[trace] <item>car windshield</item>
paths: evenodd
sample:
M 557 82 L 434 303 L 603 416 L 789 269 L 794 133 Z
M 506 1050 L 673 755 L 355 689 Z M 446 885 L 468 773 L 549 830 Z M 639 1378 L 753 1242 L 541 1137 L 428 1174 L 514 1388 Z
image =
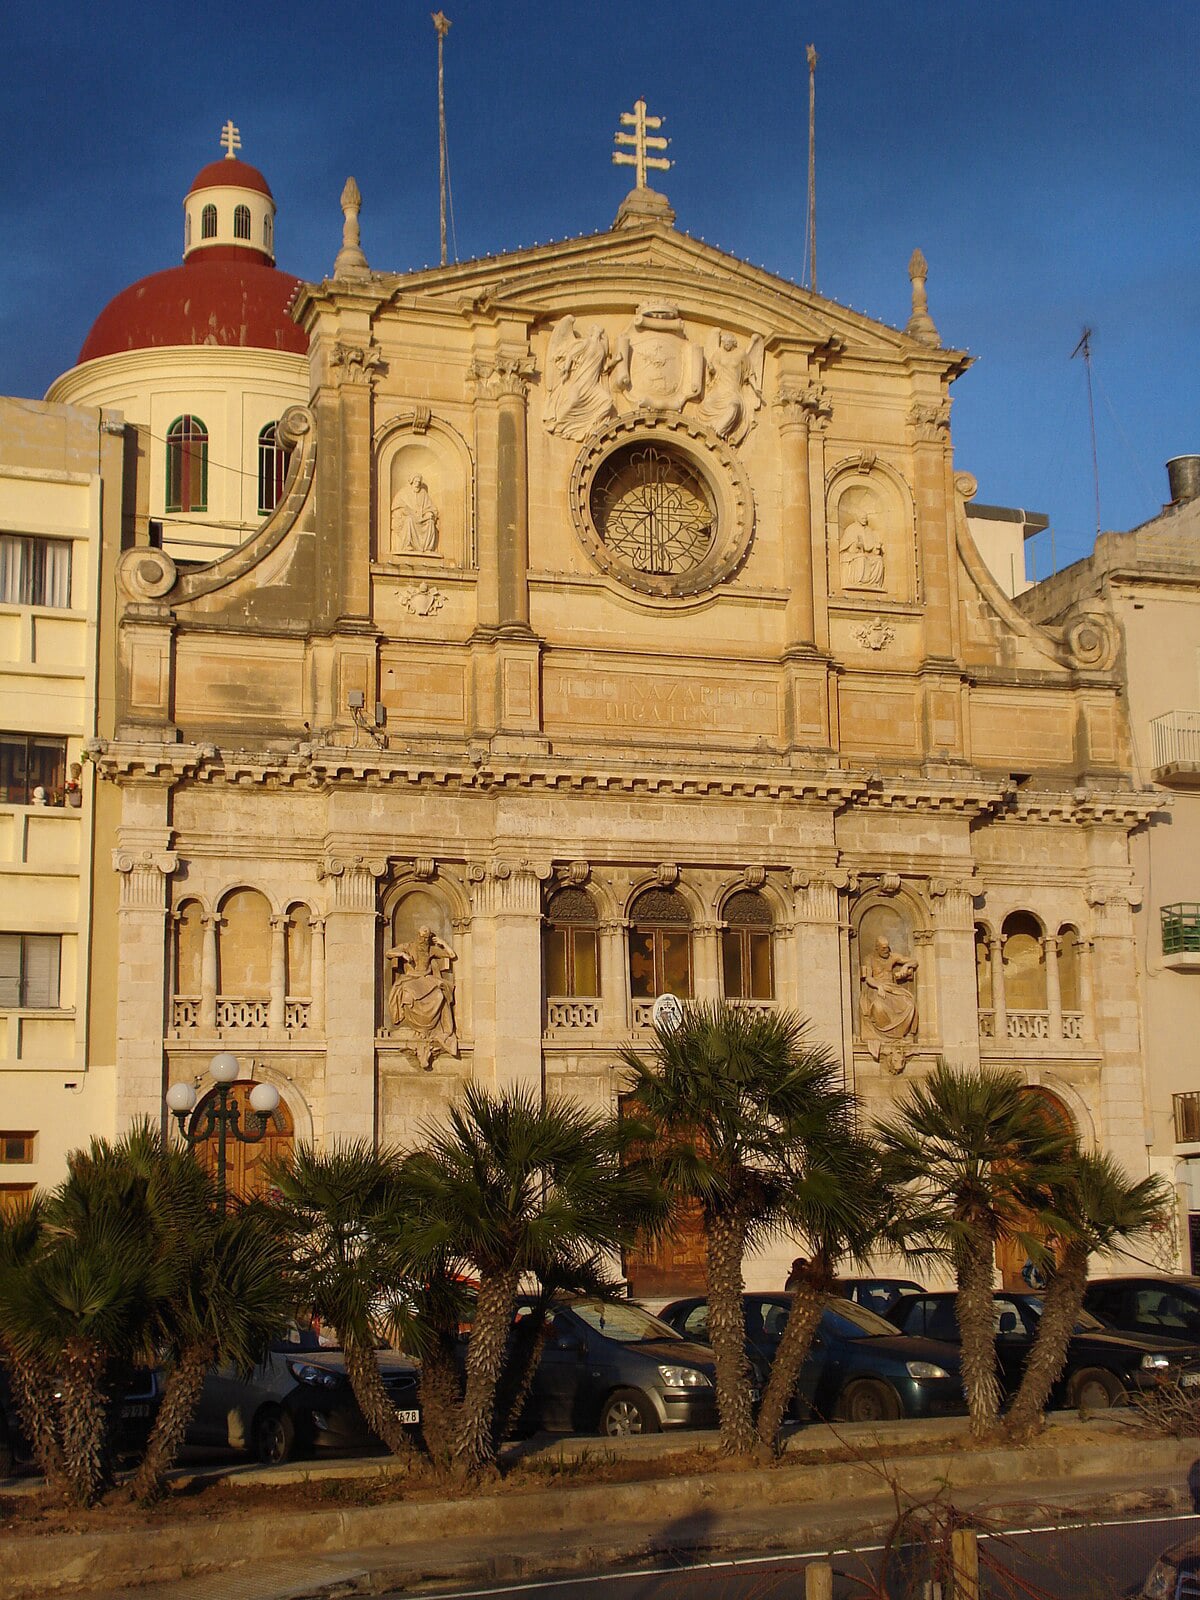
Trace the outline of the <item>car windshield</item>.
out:
M 1096 1318 L 1088 1312 L 1081 1310 L 1073 1326 L 1073 1332 L 1078 1333 L 1106 1331 L 1103 1324 Z M 1043 1301 L 1037 1297 L 1029 1297 L 1023 1302 L 1034 1318 L 1040 1318 L 1043 1311 Z
M 825 1315 L 831 1322 L 833 1330 L 838 1336 L 851 1339 L 860 1339 L 882 1335 L 896 1336 L 897 1328 L 869 1309 L 854 1302 L 839 1300 L 827 1306 Z
M 623 1302 L 612 1303 L 594 1299 L 570 1301 L 570 1309 L 592 1329 L 619 1343 L 630 1344 L 654 1340 L 680 1340 L 681 1336 L 666 1324 L 636 1305 Z

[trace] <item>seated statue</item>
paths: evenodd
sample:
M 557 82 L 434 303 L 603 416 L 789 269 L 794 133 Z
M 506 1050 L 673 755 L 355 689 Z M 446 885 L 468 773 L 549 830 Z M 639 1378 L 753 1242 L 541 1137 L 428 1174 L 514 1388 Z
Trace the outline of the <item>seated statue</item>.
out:
M 388 1014 L 393 1027 L 408 1027 L 419 1036 L 416 1047 L 422 1066 L 431 1071 L 433 1056 L 440 1053 L 456 1057 L 459 1053 L 454 1014 L 454 980 L 450 964 L 457 959 L 457 953 L 426 926 L 421 926 L 414 938 L 386 950 L 386 959 L 395 969 L 388 996 Z
M 903 1042 L 916 1035 L 918 1023 L 917 1001 L 912 986 L 918 964 L 916 959 L 892 952 L 888 939 L 882 936 L 876 939 L 874 949 L 861 970 L 860 1009 L 861 1033 L 874 1059 L 879 1060 L 882 1052 L 891 1071 L 900 1071 L 895 1062 L 903 1057 Z

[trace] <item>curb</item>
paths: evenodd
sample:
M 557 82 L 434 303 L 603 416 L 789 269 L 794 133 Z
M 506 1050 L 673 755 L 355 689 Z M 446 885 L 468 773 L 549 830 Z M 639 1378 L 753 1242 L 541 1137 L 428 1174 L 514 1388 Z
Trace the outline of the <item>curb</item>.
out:
M 134 1586 L 229 1570 L 247 1562 L 294 1561 L 299 1550 L 317 1559 L 357 1551 L 390 1552 L 401 1562 L 406 1547 L 440 1546 L 439 1570 L 455 1569 L 454 1548 L 472 1539 L 488 1540 L 493 1548 L 522 1534 L 553 1542 L 555 1536 L 576 1535 L 596 1546 L 596 1529 L 622 1530 L 635 1555 L 671 1528 L 674 1542 L 692 1524 L 709 1527 L 720 1515 L 853 1506 L 880 1499 L 889 1489 L 884 1473 L 885 1448 L 877 1447 L 878 1460 L 761 1468 L 720 1474 L 481 1495 L 469 1500 L 398 1502 L 376 1507 L 256 1513 L 228 1524 L 225 1539 L 215 1540 L 211 1524 L 187 1522 L 168 1527 L 6 1538 L 0 1600 L 39 1600 L 42 1596 L 88 1593 L 100 1572 L 109 1587 Z M 986 1452 L 940 1452 L 890 1461 L 887 1473 L 908 1495 L 932 1495 L 939 1491 L 1019 1487 L 1022 1500 L 1034 1500 L 1038 1482 L 1077 1483 L 1084 1493 L 1089 1479 L 1171 1476 L 1185 1485 L 1200 1448 L 1193 1440 L 1137 1440 L 1116 1441 L 1110 1438 L 1092 1443 L 1048 1444 Z

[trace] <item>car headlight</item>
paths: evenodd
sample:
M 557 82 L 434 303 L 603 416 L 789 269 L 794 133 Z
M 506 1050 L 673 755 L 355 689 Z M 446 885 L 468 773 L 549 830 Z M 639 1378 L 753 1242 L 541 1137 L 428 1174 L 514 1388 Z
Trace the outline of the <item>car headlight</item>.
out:
M 336 1388 L 341 1380 L 338 1375 L 320 1366 L 302 1362 L 289 1360 L 287 1364 L 288 1370 L 295 1380 L 306 1385 L 325 1388 Z
M 1165 1369 L 1171 1367 L 1171 1361 L 1168 1355 L 1161 1353 L 1146 1353 L 1141 1360 L 1141 1368 L 1146 1370 Z
M 662 1364 L 657 1368 L 664 1385 L 669 1388 L 702 1388 L 711 1387 L 711 1382 L 707 1375 L 698 1369 L 687 1366 Z
M 1161 1558 L 1148 1575 L 1140 1592 L 1144 1600 L 1171 1600 L 1175 1592 L 1176 1570 L 1173 1564 Z
M 916 1379 L 944 1379 L 950 1377 L 945 1369 L 934 1363 L 919 1360 L 906 1362 L 906 1368 L 910 1377 Z

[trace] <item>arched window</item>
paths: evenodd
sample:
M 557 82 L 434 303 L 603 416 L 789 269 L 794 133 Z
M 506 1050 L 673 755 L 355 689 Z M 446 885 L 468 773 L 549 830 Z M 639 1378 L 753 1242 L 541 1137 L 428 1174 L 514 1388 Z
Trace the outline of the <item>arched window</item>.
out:
M 274 510 L 282 497 L 291 452 L 278 443 L 276 422 L 271 422 L 262 428 L 258 436 L 258 509 L 261 516 Z
M 1058 964 L 1061 1004 L 1064 1012 L 1079 1012 L 1082 1008 L 1080 973 L 1081 958 L 1080 937 L 1078 930 L 1073 925 L 1065 925 L 1059 928 L 1058 937 L 1059 943 Z
M 678 892 L 655 888 L 644 891 L 635 901 L 630 911 L 629 950 L 630 992 L 633 999 L 652 999 L 666 991 L 686 999 L 692 997 L 691 917 L 686 901 Z
M 244 887 L 230 893 L 222 903 L 218 945 L 218 995 L 243 999 L 267 1000 L 270 995 L 271 961 L 271 934 L 270 905 L 262 893 Z
M 578 997 L 594 998 L 600 995 L 597 912 L 590 895 L 579 887 L 563 887 L 552 896 L 547 906 L 543 946 L 546 994 L 555 998 Z
M 203 207 L 201 215 L 201 240 L 215 238 L 217 234 L 217 207 L 212 204 L 208 204 Z
M 312 938 L 311 916 L 308 906 L 301 904 L 292 907 L 288 912 L 285 931 L 286 935 L 285 954 L 286 961 L 285 992 L 287 998 L 311 998 L 311 960 Z
M 263 242 L 265 250 L 269 253 L 273 252 L 273 226 L 272 219 L 269 213 L 264 217 L 263 232 Z
M 192 241 L 192 217 L 190 212 L 185 214 L 185 250 L 190 249 Z
M 1047 1010 L 1047 994 L 1045 960 L 1041 925 L 1031 913 L 1021 911 L 1012 913 L 1005 919 L 1003 926 L 1003 953 L 1006 1003 L 1009 1011 L 1026 1010 L 1043 1011 Z
M 201 995 L 202 977 L 203 915 L 201 905 L 195 901 L 188 901 L 178 909 L 175 921 L 175 995 L 197 999 Z
M 249 240 L 251 236 L 251 215 L 250 208 L 242 203 L 234 208 L 234 235 L 235 239 Z
M 772 951 L 772 918 L 769 905 L 761 893 L 740 890 L 729 897 L 724 906 L 725 927 L 722 931 L 722 963 L 724 994 L 727 999 L 775 999 Z
M 186 414 L 172 422 L 167 435 L 166 484 L 166 511 L 206 511 L 207 505 L 208 431 L 201 418 Z

